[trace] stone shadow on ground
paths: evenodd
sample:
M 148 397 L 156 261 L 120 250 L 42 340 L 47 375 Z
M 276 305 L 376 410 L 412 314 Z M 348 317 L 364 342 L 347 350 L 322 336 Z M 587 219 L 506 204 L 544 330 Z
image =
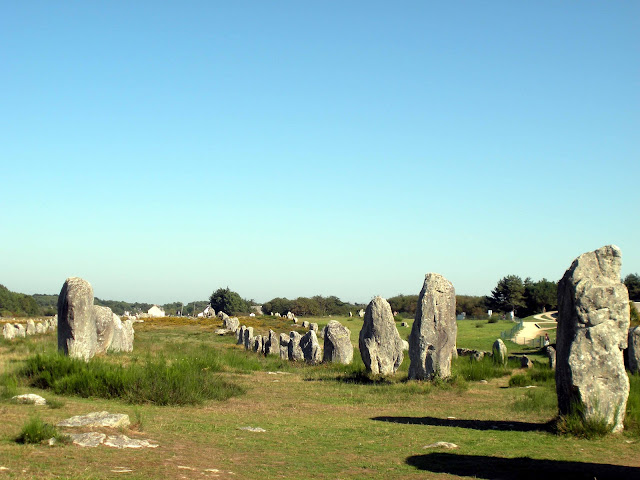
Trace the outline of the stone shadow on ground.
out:
M 508 458 L 470 455 L 459 455 L 451 453 L 431 453 L 411 456 L 406 459 L 406 463 L 418 469 L 435 473 L 446 473 L 451 475 L 476 477 L 491 480 L 505 479 L 538 480 L 542 478 L 546 480 L 556 479 L 569 480 L 591 480 L 595 478 L 599 480 L 612 479 L 618 480 L 625 479 L 640 478 L 640 468 L 627 466 L 569 461 L 534 459 L 527 457 Z
M 553 431 L 553 422 L 540 423 L 513 421 L 491 420 L 444 419 L 433 417 L 407 417 L 385 416 L 371 417 L 371 420 L 404 424 L 455 427 L 479 430 L 514 431 L 528 432 L 535 431 Z

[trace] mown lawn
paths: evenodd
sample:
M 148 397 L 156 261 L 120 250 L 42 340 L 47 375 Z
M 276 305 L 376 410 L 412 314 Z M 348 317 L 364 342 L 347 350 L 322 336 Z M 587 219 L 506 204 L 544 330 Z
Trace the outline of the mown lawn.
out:
M 137 324 L 134 354 L 107 355 L 104 361 L 122 365 L 137 364 L 159 356 L 177 361 L 208 348 L 219 352 L 220 370 L 211 373 L 238 385 L 246 392 L 222 401 L 209 400 L 195 405 L 159 406 L 150 403 L 130 404 L 121 399 L 83 398 L 19 385 L 20 393 L 33 392 L 57 401 L 57 408 L 16 405 L 5 399 L 0 401 L 0 468 L 0 478 L 138 479 L 161 478 L 192 479 L 201 478 L 366 479 L 457 478 L 474 475 L 483 478 L 640 478 L 639 435 L 630 433 L 591 440 L 553 434 L 547 424 L 555 415 L 554 386 L 546 374 L 527 378 L 536 388 L 508 387 L 510 375 L 524 373 L 516 369 L 482 383 L 461 378 L 468 359 L 459 359 L 454 365 L 454 382 L 406 382 L 407 360 L 396 378 L 389 381 L 363 376 L 357 351 L 354 366 L 309 366 L 260 357 L 235 345 L 232 337 L 215 335 L 216 320 L 202 320 L 185 323 L 168 319 Z M 152 439 L 161 445 L 156 449 L 130 450 L 18 444 L 14 440 L 26 422 L 36 414 L 48 424 L 70 416 L 101 410 L 128 414 L 138 425 L 124 432 L 131 437 Z M 18 371 L 30 355 L 56 351 L 55 335 L 50 334 L 10 343 L 0 340 L 0 375 Z M 476 328 L 473 321 L 459 322 L 458 346 L 488 350 L 500 331 L 510 325 L 510 321 Z M 262 318 L 248 318 L 240 322 L 260 328 L 288 331 L 291 323 Z M 458 444 L 458 450 L 423 449 L 437 440 Z M 356 345 L 361 319 L 338 319 L 350 328 Z M 266 429 L 263 434 L 238 429 L 247 425 Z M 331 319 L 315 319 L 321 326 Z M 131 473 L 113 473 L 124 467 Z

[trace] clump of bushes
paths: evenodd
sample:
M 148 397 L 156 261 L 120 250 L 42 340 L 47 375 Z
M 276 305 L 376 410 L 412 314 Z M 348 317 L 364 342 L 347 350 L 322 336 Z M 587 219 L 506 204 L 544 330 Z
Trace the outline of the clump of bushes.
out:
M 118 398 L 133 404 L 149 403 L 159 405 L 177 405 L 198 404 L 208 400 L 223 400 L 244 393 L 244 388 L 223 379 L 217 373 L 224 367 L 217 353 L 213 350 L 206 351 L 195 349 L 195 354 L 169 360 L 163 356 L 153 359 L 149 358 L 123 366 L 110 363 L 103 359 L 95 358 L 88 362 L 64 356 L 60 354 L 39 354 L 29 358 L 20 374 L 28 380 L 31 386 L 50 390 L 59 395 L 75 395 L 83 397 Z
M 59 442 L 68 442 L 68 437 L 58 432 L 55 426 L 46 423 L 36 416 L 27 421 L 23 426 L 22 430 L 15 440 L 17 443 L 30 444 L 38 444 L 43 442 L 52 438 Z

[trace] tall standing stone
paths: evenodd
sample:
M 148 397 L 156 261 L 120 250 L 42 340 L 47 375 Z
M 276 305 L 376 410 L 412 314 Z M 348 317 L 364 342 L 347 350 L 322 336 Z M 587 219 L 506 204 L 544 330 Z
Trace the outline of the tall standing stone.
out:
M 246 350 L 251 350 L 253 346 L 253 327 L 246 327 L 244 334 L 244 345 Z
M 304 355 L 300 346 L 301 335 L 297 332 L 291 330 L 288 345 L 288 359 L 292 361 L 299 361 L 304 360 Z
M 323 361 L 346 364 L 350 364 L 353 359 L 353 346 L 350 339 L 350 330 L 335 320 L 331 320 L 323 330 L 324 334 L 324 344 Z
M 304 358 L 307 363 L 312 364 L 316 364 L 321 362 L 322 358 L 322 353 L 317 337 L 315 330 L 309 330 L 300 340 L 300 347 L 303 353 Z
M 73 357 L 88 360 L 94 355 L 96 348 L 96 342 L 97 338 L 95 320 L 92 314 L 93 300 L 93 290 L 89 282 L 77 277 L 70 277 L 65 282 L 58 297 L 58 349 L 62 350 L 64 354 Z
M 364 316 L 363 326 L 359 335 L 359 344 L 361 357 L 367 370 L 374 374 L 389 375 L 395 374 L 403 359 L 403 345 L 395 323 L 389 303 L 381 297 L 375 297 L 367 306 Z
M 411 360 L 408 375 L 408 379 L 430 379 L 437 375 L 443 378 L 451 376 L 451 362 L 452 352 L 456 344 L 457 329 L 456 316 L 456 299 L 453 284 L 441 275 L 434 273 L 428 273 L 425 277 L 424 283 L 418 299 L 418 306 L 409 339 L 409 355 Z
M 244 343 L 244 335 L 246 330 L 246 326 L 244 325 L 243 325 L 236 331 L 237 337 L 237 344 L 239 345 L 243 345 Z
M 277 335 L 273 330 L 269 330 L 269 333 L 264 342 L 264 355 L 279 355 L 279 347 L 280 349 L 279 339 Z
M 640 373 L 640 326 L 636 326 L 628 330 L 628 347 L 627 351 L 628 359 L 629 370 L 635 374 Z
M 285 360 L 289 359 L 288 351 L 288 347 L 290 339 L 290 337 L 284 333 L 280 333 L 279 338 L 279 353 L 280 359 Z
M 497 339 L 493 344 L 492 348 L 493 358 L 494 362 L 501 365 L 506 365 L 508 357 L 508 352 L 507 348 L 502 339 Z
M 611 426 L 613 432 L 622 431 L 629 388 L 629 381 L 624 368 L 623 351 L 626 347 L 629 323 L 629 301 L 627 289 L 620 281 L 621 251 L 617 246 L 611 245 L 579 256 L 565 273 L 558 286 L 558 304 L 559 308 L 556 345 L 556 388 L 560 414 L 569 414 L 579 405 L 585 420 L 603 420 Z
M 108 351 L 119 352 L 131 352 L 133 349 L 134 334 L 133 321 L 129 319 L 122 322 L 119 316 L 115 314 L 112 314 L 113 330 L 113 337 L 111 342 L 107 349 Z
M 96 327 L 96 348 L 95 353 L 97 354 L 106 352 L 112 342 L 114 333 L 114 322 L 113 318 L 114 314 L 111 309 L 107 307 L 94 305 L 92 308 L 92 313 Z
M 3 334 L 4 338 L 8 340 L 12 340 L 16 335 L 16 330 L 17 330 L 12 324 L 8 323 L 5 323 L 3 327 Z

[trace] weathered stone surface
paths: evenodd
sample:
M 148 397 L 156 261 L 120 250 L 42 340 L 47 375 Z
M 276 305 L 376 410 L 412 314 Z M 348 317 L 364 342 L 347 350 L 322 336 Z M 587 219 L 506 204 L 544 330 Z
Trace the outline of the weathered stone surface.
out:
M 224 328 L 230 331 L 235 332 L 239 327 L 239 319 L 236 317 L 228 317 L 224 319 L 223 320 L 223 328 Z
M 245 426 L 243 427 L 238 427 L 238 429 L 255 433 L 261 433 L 266 432 L 266 430 L 260 427 Z
M 123 414 L 112 414 L 106 411 L 102 411 L 100 412 L 92 412 L 88 414 L 75 416 L 59 422 L 56 426 L 63 427 L 109 427 L 113 428 L 126 427 L 130 425 L 129 415 Z
M 507 363 L 508 356 L 508 352 L 507 348 L 502 339 L 497 339 L 493 344 L 492 349 L 494 362 L 503 365 Z
M 133 320 L 128 319 L 122 322 L 119 316 L 115 314 L 112 314 L 113 335 L 111 343 L 108 347 L 108 351 L 119 352 L 129 352 L 133 351 L 134 333 L 133 324 Z
M 440 441 L 435 443 L 423 446 L 423 449 L 439 448 L 448 449 L 455 449 L 459 447 L 456 444 L 449 442 Z
M 63 351 L 65 355 L 86 360 L 90 359 L 95 354 L 97 337 L 95 321 L 92 314 L 93 300 L 93 290 L 89 282 L 77 277 L 70 277 L 65 282 L 58 297 L 58 349 Z
M 554 370 L 556 369 L 556 349 L 550 346 L 546 346 L 546 353 L 548 357 L 549 361 L 549 367 Z
M 5 323 L 3 327 L 3 335 L 4 339 L 9 340 L 13 340 L 16 336 L 16 328 L 15 326 L 9 323 Z
M 103 445 L 111 447 L 124 449 L 125 448 L 154 448 L 158 447 L 158 444 L 142 439 L 132 439 L 125 435 L 114 435 L 112 436 L 108 436 L 103 440 Z
M 303 321 L 301 325 L 303 329 L 304 328 L 309 328 L 310 324 L 307 320 Z
M 350 339 L 350 330 L 335 320 L 331 320 L 323 330 L 324 334 L 324 346 L 323 361 L 345 364 L 350 364 L 353 360 L 353 355 L 354 349 Z
M 629 368 L 632 373 L 640 373 L 640 328 L 639 326 L 628 329 L 628 341 L 627 356 Z
M 479 362 L 483 360 L 485 355 L 485 352 L 481 351 L 472 351 L 471 354 L 471 358 L 474 362 L 475 361 Z
M 625 371 L 622 352 L 627 347 L 629 320 L 629 301 L 627 289 L 620 281 L 621 252 L 618 247 L 611 245 L 579 256 L 565 273 L 558 286 L 558 306 L 556 388 L 560 413 L 567 414 L 580 404 L 585 419 L 605 420 L 615 433 L 622 430 L 629 390 L 629 381 Z
M 71 439 L 72 443 L 82 447 L 97 447 L 103 443 L 107 435 L 102 433 L 96 432 L 86 432 L 88 433 L 68 434 Z
M 288 346 L 290 339 L 290 337 L 284 333 L 280 333 L 279 338 L 279 353 L 280 359 L 285 360 L 289 359 L 288 350 Z
M 262 335 L 257 335 L 253 337 L 253 345 L 252 350 L 255 352 L 262 353 L 263 347 L 263 342 Z
M 264 355 L 279 355 L 280 351 L 280 344 L 279 339 L 277 335 L 273 330 L 269 330 L 269 333 L 264 342 Z
M 409 326 L 408 322 L 401 322 L 401 327 L 409 327 Z
M 96 327 L 96 348 L 95 353 L 98 354 L 106 352 L 108 348 L 111 344 L 113 339 L 115 326 L 113 318 L 114 314 L 111 309 L 107 307 L 94 305 L 92 308 L 92 313 Z
M 30 319 L 27 320 L 26 333 L 28 335 L 34 335 L 37 333 L 36 330 L 36 326 L 34 320 Z
M 227 329 L 219 328 L 215 330 L 214 329 L 214 334 L 221 336 L 225 336 L 224 335 L 229 332 L 228 331 Z
M 46 399 L 38 395 L 34 394 L 23 394 L 12 397 L 12 400 L 20 404 L 46 405 Z
M 533 363 L 531 359 L 530 359 L 525 355 L 523 355 L 520 360 L 521 366 L 521 368 L 525 368 L 530 369 L 528 368 L 533 368 Z
M 244 345 L 246 350 L 251 350 L 253 346 L 253 327 L 247 327 L 245 328 L 244 337 Z
M 46 329 L 42 322 L 36 322 L 35 325 L 35 333 L 38 334 L 42 334 L 46 333 Z
M 455 290 L 452 283 L 441 275 L 434 273 L 428 273 L 425 277 L 424 283 L 418 299 L 418 306 L 409 339 L 409 355 L 411 361 L 408 374 L 408 379 L 430 379 L 437 375 L 444 379 L 451 375 L 451 361 L 452 351 L 455 346 L 457 333 Z
M 292 361 L 300 361 L 304 360 L 304 355 L 300 346 L 301 335 L 298 332 L 292 331 L 290 333 L 288 345 L 288 359 Z
M 310 364 L 316 364 L 322 362 L 322 353 L 317 337 L 315 330 L 309 330 L 300 340 L 300 347 L 303 353 L 305 361 Z
M 244 343 L 244 335 L 246 330 L 246 326 L 244 325 L 242 325 L 237 331 L 236 333 L 237 337 L 237 344 L 239 345 L 243 345 Z
M 21 324 L 16 324 L 14 325 L 16 332 L 15 330 L 15 335 L 16 337 L 25 338 L 26 336 L 26 328 Z
M 222 320 L 223 320 L 223 323 L 229 316 L 223 311 L 219 311 L 216 316 Z
M 319 328 L 317 323 L 310 323 L 309 329 L 315 331 L 317 335 L 318 334 Z
M 367 370 L 375 374 L 388 375 L 394 375 L 403 360 L 402 340 L 397 330 L 389 303 L 381 297 L 375 297 L 368 305 L 365 312 L 363 326 L 359 334 L 359 346 L 362 359 Z

